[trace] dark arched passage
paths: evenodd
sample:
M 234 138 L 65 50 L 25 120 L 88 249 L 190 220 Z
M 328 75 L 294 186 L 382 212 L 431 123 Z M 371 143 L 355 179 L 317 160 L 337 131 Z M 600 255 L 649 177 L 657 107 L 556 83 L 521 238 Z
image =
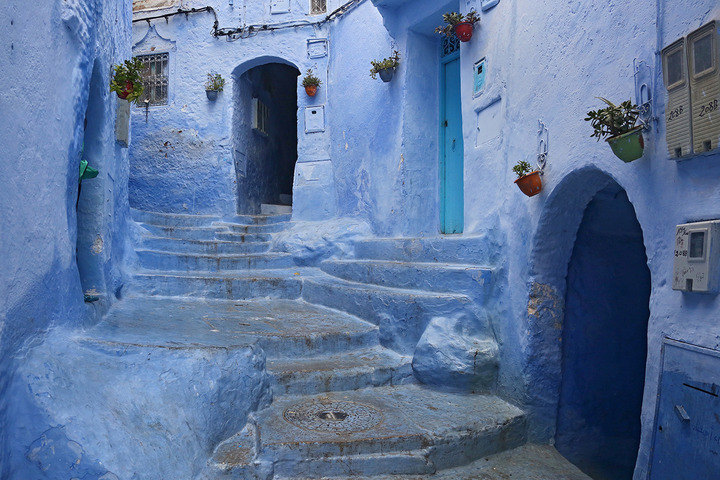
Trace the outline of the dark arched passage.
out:
M 557 422 L 556 447 L 566 457 L 596 480 L 632 480 L 640 439 L 640 422 L 647 350 L 647 327 L 649 316 L 650 277 L 641 229 L 632 206 L 624 190 L 614 181 L 596 194 L 585 210 L 577 235 L 567 272 L 564 320 L 562 334 L 562 372 Z
M 237 188 L 237 212 L 245 214 L 260 213 L 262 204 L 291 206 L 295 163 L 298 157 L 297 116 L 297 81 L 300 74 L 297 68 L 283 60 L 268 57 L 255 60 L 237 68 L 233 74 L 234 96 L 233 141 Z

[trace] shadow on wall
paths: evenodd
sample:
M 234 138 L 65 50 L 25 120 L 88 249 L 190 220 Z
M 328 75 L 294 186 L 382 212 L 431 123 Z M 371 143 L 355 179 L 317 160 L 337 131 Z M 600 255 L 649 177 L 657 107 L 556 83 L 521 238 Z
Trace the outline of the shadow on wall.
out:
M 235 105 L 233 123 L 234 158 L 237 184 L 237 212 L 243 214 L 258 214 L 262 204 L 288 204 L 292 194 L 295 163 L 298 157 L 297 116 L 297 83 L 300 72 L 293 66 L 282 63 L 266 63 L 243 71 L 237 69 L 233 76 L 235 84 L 233 101 Z

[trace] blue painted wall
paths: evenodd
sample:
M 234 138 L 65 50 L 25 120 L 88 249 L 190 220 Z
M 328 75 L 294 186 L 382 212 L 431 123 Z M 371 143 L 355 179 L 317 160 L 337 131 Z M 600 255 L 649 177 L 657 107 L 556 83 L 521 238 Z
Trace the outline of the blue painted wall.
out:
M 589 204 L 584 214 L 568 268 L 564 323 L 562 333 L 562 369 L 556 447 L 560 452 L 594 478 L 632 479 L 641 433 L 640 417 L 644 385 L 651 282 L 642 234 L 633 209 L 624 191 L 613 183 L 599 192 Z
M 27 2 L 8 0 L 0 11 L 0 69 L 5 87 L 0 98 L 0 142 L 3 146 L 0 174 L 6 179 L 0 193 L 0 275 L 0 440 L 0 477 L 21 478 L 10 474 L 17 465 L 11 462 L 10 444 L 16 437 L 13 423 L 17 418 L 8 414 L 8 408 L 20 399 L 8 394 L 8 385 L 31 344 L 39 342 L 49 327 L 63 325 L 75 327 L 94 323 L 109 304 L 115 301 L 115 292 L 124 281 L 123 264 L 127 213 L 127 151 L 115 144 L 114 133 L 116 99 L 109 92 L 110 65 L 130 56 L 131 1 L 95 1 L 57 2 L 30 9 Z M 80 155 L 85 135 L 84 119 L 90 103 L 86 154 L 100 170 L 100 175 L 86 184 L 79 216 L 76 212 Z M 81 275 L 101 295 L 101 300 L 90 306 L 83 302 Z M 76 247 L 86 263 L 80 272 L 76 258 Z

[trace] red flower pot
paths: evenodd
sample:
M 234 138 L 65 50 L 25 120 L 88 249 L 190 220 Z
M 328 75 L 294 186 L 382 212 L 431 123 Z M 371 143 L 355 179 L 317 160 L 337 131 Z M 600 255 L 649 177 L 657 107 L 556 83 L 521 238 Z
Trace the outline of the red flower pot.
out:
M 534 196 L 541 192 L 542 188 L 542 181 L 539 170 L 528 174 L 516 180 L 515 182 L 523 193 L 529 197 Z
M 127 81 L 124 86 L 121 92 L 118 93 L 118 97 L 124 100 L 127 99 L 128 96 L 132 94 L 134 89 L 134 85 L 132 81 Z
M 470 22 L 461 22 L 455 25 L 455 32 L 457 36 L 461 42 L 466 42 L 470 41 L 473 35 L 474 25 Z
M 312 97 L 316 96 L 318 88 L 318 86 L 312 85 L 311 86 L 307 86 L 306 85 L 305 90 L 308 96 Z

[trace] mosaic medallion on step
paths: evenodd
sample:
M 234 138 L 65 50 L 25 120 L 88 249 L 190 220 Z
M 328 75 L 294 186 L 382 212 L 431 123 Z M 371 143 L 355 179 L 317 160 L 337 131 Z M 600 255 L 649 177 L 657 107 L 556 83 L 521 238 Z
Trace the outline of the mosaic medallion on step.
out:
M 347 401 L 338 401 L 328 402 L 313 401 L 295 405 L 285 410 L 282 416 L 286 421 L 302 429 L 321 432 L 340 433 L 338 434 L 361 432 L 374 428 L 383 422 L 384 418 L 382 413 L 375 407 L 365 404 Z

